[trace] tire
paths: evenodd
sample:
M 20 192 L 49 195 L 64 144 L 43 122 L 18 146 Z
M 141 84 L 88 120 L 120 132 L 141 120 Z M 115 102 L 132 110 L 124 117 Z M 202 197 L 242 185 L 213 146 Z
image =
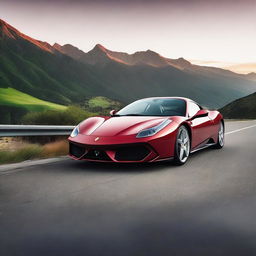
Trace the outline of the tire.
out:
M 221 120 L 218 132 L 218 139 L 217 143 L 213 146 L 213 148 L 218 149 L 219 149 L 223 148 L 225 140 L 223 139 L 225 139 L 224 136 L 224 124 Z
M 174 157 L 174 164 L 177 165 L 181 165 L 185 164 L 189 156 L 190 152 L 190 139 L 188 129 L 184 126 L 180 126 L 178 130 L 176 139 Z

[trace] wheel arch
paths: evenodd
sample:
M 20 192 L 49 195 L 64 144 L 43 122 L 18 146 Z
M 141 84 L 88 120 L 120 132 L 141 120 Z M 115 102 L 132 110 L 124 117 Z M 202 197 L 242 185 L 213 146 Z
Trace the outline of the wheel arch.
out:
M 225 133 L 225 123 L 223 118 L 221 118 L 220 122 L 222 122 L 224 131 Z

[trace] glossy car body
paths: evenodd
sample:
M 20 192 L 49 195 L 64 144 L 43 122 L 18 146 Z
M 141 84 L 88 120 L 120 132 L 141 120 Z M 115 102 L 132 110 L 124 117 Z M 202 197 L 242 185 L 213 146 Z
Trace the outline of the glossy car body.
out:
M 177 97 L 157 97 L 155 98 L 148 98 L 149 100 L 176 99 L 184 101 L 185 111 L 183 116 L 110 116 L 90 117 L 79 124 L 79 132 L 73 137 L 69 136 L 70 150 L 69 156 L 76 160 L 81 160 L 105 162 L 120 162 L 124 163 L 131 162 L 151 162 L 165 160 L 173 158 L 175 154 L 175 144 L 177 139 L 177 135 L 179 127 L 184 126 L 187 128 L 190 139 L 190 153 L 208 146 L 218 143 L 218 135 L 220 124 L 224 124 L 222 115 L 217 111 L 212 111 L 204 109 L 190 99 Z M 157 133 L 147 137 L 138 137 L 139 133 L 151 127 L 156 127 L 163 122 L 166 123 L 166 120 L 170 120 L 166 126 Z

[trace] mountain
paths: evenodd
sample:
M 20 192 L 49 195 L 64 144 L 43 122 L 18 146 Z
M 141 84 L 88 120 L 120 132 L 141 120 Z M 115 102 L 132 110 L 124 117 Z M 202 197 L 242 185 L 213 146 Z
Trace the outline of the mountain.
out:
M 3 39 L 10 39 L 17 40 L 21 39 L 25 40 L 30 43 L 35 45 L 39 48 L 45 51 L 49 52 L 53 52 L 54 50 L 54 49 L 51 45 L 46 42 L 41 42 L 43 41 L 36 40 L 20 32 L 15 28 L 10 25 L 4 21 L 0 19 L 0 38 Z
M 53 46 L 54 50 L 58 51 L 75 59 L 80 59 L 84 54 L 84 52 L 80 50 L 76 47 L 73 46 L 69 44 L 67 44 L 63 46 L 62 46 L 57 43 L 56 42 Z
M 96 95 L 100 92 L 107 95 L 108 88 L 105 87 L 99 79 L 93 68 L 80 63 L 56 50 L 53 46 L 41 41 L 33 39 L 23 34 L 5 22 L 0 20 L 0 87 L 5 88 L 10 87 L 44 100 L 62 104 L 69 104 L 73 102 L 82 101 L 85 96 L 90 97 Z
M 252 72 L 247 74 L 246 73 L 245 77 L 250 80 L 256 81 L 256 73 L 254 72 Z
M 120 101 L 124 103 L 128 103 L 139 98 L 154 96 L 183 96 L 191 98 L 206 106 L 214 108 L 221 107 L 234 100 L 256 91 L 256 83 L 241 75 L 222 69 L 193 65 L 183 58 L 175 59 L 166 58 L 150 50 L 130 54 L 108 50 L 98 43 L 90 52 L 86 53 L 71 45 L 62 46 L 56 43 L 52 46 L 47 43 L 28 37 L 3 21 L 0 21 L 0 87 L 5 88 L 9 87 L 43 100 L 63 104 L 79 103 L 91 97 L 102 96 Z
M 169 65 L 168 60 L 156 53 L 150 50 L 145 51 L 137 52 L 133 54 L 129 54 L 124 52 L 117 52 L 106 49 L 103 45 L 97 44 L 92 50 L 87 53 L 83 52 L 77 48 L 73 46 L 68 45 L 60 46 L 57 43 L 58 47 L 55 48 L 61 52 L 65 52 L 68 56 L 72 57 L 81 62 L 94 65 L 99 64 L 104 64 L 113 62 L 116 62 L 128 65 L 149 65 L 157 67 L 160 67 Z M 67 52 L 66 50 L 68 46 L 69 46 L 69 50 Z M 74 52 L 76 53 L 74 56 Z
M 256 92 L 252 94 L 242 98 L 236 100 L 232 102 L 224 107 L 220 109 L 221 113 L 223 114 L 225 118 L 236 119 L 256 119 Z
M 115 92 L 119 92 L 122 85 L 126 98 L 119 94 L 119 99 L 125 102 L 127 97 L 131 94 L 131 89 L 135 91 L 137 97 L 141 97 L 157 95 L 164 95 L 168 93 L 171 95 L 182 95 L 187 97 L 191 97 L 207 106 L 214 107 L 221 106 L 223 101 L 229 102 L 231 98 L 236 99 L 241 92 L 244 96 L 256 90 L 255 84 L 245 80 L 252 80 L 251 78 L 231 71 L 213 67 L 194 65 L 183 58 L 174 59 L 166 58 L 151 50 L 136 52 L 132 54 L 128 54 L 124 52 L 118 52 L 110 50 L 99 44 L 97 44 L 92 50 L 87 53 L 83 52 L 77 48 L 69 45 L 69 52 L 65 51 L 66 54 L 80 62 L 92 65 L 100 72 L 100 76 L 106 81 L 110 80 L 111 86 Z M 63 52 L 67 45 L 58 47 Z M 207 98 L 202 96 L 207 94 Z
M 174 59 L 166 58 L 155 52 L 150 50 L 144 51 L 140 51 L 130 54 L 123 52 L 119 52 L 110 50 L 106 48 L 102 45 L 98 44 L 90 51 L 86 53 L 74 46 L 67 44 L 62 46 L 56 43 L 52 46 L 57 50 L 83 63 L 94 65 L 104 65 L 115 62 L 125 64 L 131 66 L 147 66 L 158 67 L 158 68 L 170 66 L 180 70 L 186 70 L 187 72 L 202 73 L 220 74 L 221 75 L 244 78 L 243 75 L 235 73 L 231 71 L 213 67 L 194 65 L 189 62 L 183 58 Z
M 171 66 L 182 70 L 186 68 L 192 68 L 193 66 L 191 63 L 183 58 L 174 59 L 166 58 L 155 52 L 150 50 L 144 51 L 140 51 L 130 54 L 123 52 L 112 51 L 106 48 L 100 44 L 97 44 L 92 50 L 87 53 L 82 51 L 76 47 L 68 44 L 62 46 L 56 43 L 53 46 L 59 51 L 81 62 L 94 65 L 104 64 L 113 62 L 116 62 L 132 66 L 133 65 L 147 65 L 155 67 L 162 67 Z M 202 68 L 201 66 L 197 66 L 197 68 Z
M 155 52 L 150 50 L 144 51 L 140 51 L 130 54 L 123 52 L 118 52 L 110 50 L 106 48 L 102 45 L 98 44 L 90 51 L 86 53 L 74 46 L 67 44 L 62 46 L 56 43 L 52 46 L 58 51 L 65 54 L 82 63 L 88 64 L 96 66 L 103 66 L 114 62 L 131 66 L 150 66 L 158 68 L 168 67 L 172 67 L 186 72 L 187 73 L 213 77 L 218 76 L 222 76 L 240 79 L 256 80 L 253 75 L 238 74 L 229 70 L 227 70 L 215 67 L 204 66 L 191 64 L 191 63 L 183 58 L 174 59 L 166 58 Z

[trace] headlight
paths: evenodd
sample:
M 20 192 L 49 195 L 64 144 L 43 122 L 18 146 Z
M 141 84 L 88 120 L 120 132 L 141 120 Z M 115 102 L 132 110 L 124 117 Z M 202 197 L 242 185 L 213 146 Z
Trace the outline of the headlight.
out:
M 139 138 L 147 137 L 155 135 L 157 133 L 164 128 L 173 121 L 171 120 L 167 119 L 165 120 L 159 124 L 157 126 L 146 129 L 139 132 L 136 137 Z
M 79 133 L 79 126 L 76 126 L 73 130 L 70 136 L 72 137 L 76 137 Z

